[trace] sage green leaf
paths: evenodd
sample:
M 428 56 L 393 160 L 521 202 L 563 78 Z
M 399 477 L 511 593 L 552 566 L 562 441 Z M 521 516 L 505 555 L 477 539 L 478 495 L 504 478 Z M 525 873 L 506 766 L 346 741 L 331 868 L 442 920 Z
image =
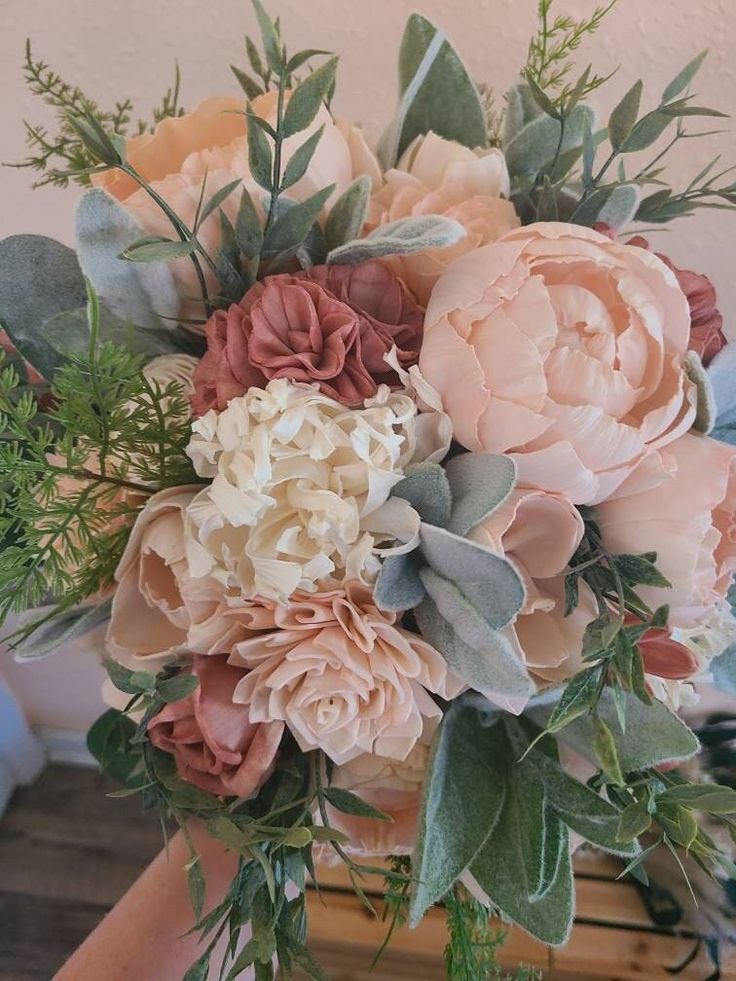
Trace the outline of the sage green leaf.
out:
M 533 96 L 529 87 L 524 81 L 511 87 L 506 96 L 507 101 L 504 119 L 504 145 L 508 145 L 511 141 L 528 122 L 542 114 L 542 110 Z
M 666 589 L 673 585 L 659 571 L 656 566 L 656 553 L 642 555 L 620 554 L 613 557 L 613 561 L 621 576 L 628 584 L 653 586 Z
M 699 747 L 698 740 L 692 731 L 660 701 L 653 699 L 651 705 L 644 705 L 633 693 L 626 693 L 626 731 L 622 733 L 613 697 L 609 689 L 604 689 L 598 705 L 598 713 L 612 731 L 616 744 L 620 765 L 623 773 L 654 767 L 665 761 L 688 759 L 696 753 Z M 581 717 L 560 731 L 559 739 L 567 743 L 592 762 L 598 764 L 593 748 L 594 731 L 590 718 Z M 528 711 L 529 716 L 543 728 L 550 714 L 550 706 L 535 706 Z
M 629 90 L 613 110 L 608 120 L 608 133 L 610 142 L 613 149 L 618 151 L 629 136 L 637 120 L 638 116 L 643 88 L 643 84 L 640 79 Z
M 247 73 L 231 63 L 230 68 L 249 101 L 254 100 L 263 94 L 263 88 Z
M 289 137 L 306 129 L 312 123 L 320 109 L 325 102 L 335 82 L 335 76 L 338 59 L 334 56 L 319 68 L 312 72 L 292 91 L 285 110 L 282 129 L 284 136 Z
M 281 44 L 277 31 L 260 0 L 252 0 L 260 31 L 268 65 L 271 70 L 278 75 L 283 67 Z
M 417 843 L 412 859 L 413 874 L 409 918 L 413 927 L 421 920 L 426 911 L 443 897 L 472 861 L 493 829 L 504 801 L 505 787 L 497 778 L 493 763 L 496 741 L 493 728 L 484 726 L 476 709 L 457 700 L 452 702 L 434 737 L 424 787 Z
M 325 224 L 325 235 L 329 251 L 333 250 L 346 243 L 359 237 L 366 219 L 369 205 L 372 187 L 371 178 L 367 175 L 360 175 L 338 199 L 332 208 Z
M 410 468 L 406 475 L 391 489 L 391 496 L 402 498 L 408 502 L 425 522 L 442 527 L 446 526 L 450 518 L 453 502 L 448 479 L 442 466 L 431 462 L 425 462 Z
M 265 190 L 271 192 L 273 183 L 273 160 L 271 146 L 264 131 L 258 123 L 257 118 L 252 108 L 249 108 L 246 114 L 248 125 L 247 129 L 248 159 L 250 172 L 257 184 Z
M 438 527 L 423 522 L 420 528 L 420 542 L 424 558 L 432 570 L 455 585 L 490 627 L 497 630 L 508 624 L 522 607 L 525 597 L 525 590 L 519 575 L 511 563 L 488 548 Z
M 246 258 L 251 259 L 259 256 L 263 248 L 264 239 L 261 218 L 250 194 L 247 189 L 243 188 L 242 196 L 240 202 L 235 227 L 235 240 L 240 251 Z
M 138 771 L 139 757 L 130 751 L 130 742 L 136 731 L 136 725 L 120 711 L 109 709 L 95 721 L 87 733 L 86 744 L 89 751 L 98 763 L 101 771 L 114 780 L 130 787 L 140 786 L 141 780 Z
M 601 769 L 617 786 L 622 787 L 626 784 L 622 773 L 616 745 L 611 729 L 596 713 L 591 716 L 591 723 L 593 727 L 593 750 Z
M 619 151 L 623 153 L 637 152 L 648 148 L 659 139 L 666 129 L 673 121 L 674 117 L 660 110 L 655 110 L 641 118 L 635 125 Z
M 466 236 L 466 231 L 462 225 L 453 219 L 437 215 L 424 215 L 413 217 L 403 218 L 391 223 L 381 226 L 364 238 L 359 238 L 333 249 L 327 256 L 327 264 L 338 264 L 355 265 L 388 255 L 406 255 L 438 248 L 446 248 L 456 243 Z
M 184 975 L 182 981 L 207 981 L 209 974 L 211 951 L 206 950 L 204 954 L 193 963 L 188 969 Z
M 316 57 L 330 55 L 329 51 L 322 49 L 307 49 L 298 52 L 290 58 L 286 66 L 288 73 L 293 74 L 303 65 L 308 61 Z
M 326 787 L 323 792 L 324 796 L 331 805 L 341 812 L 355 816 L 385 821 L 393 821 L 391 817 L 368 803 L 357 795 L 347 790 L 337 787 Z
M 154 674 L 144 671 L 133 671 L 112 658 L 104 657 L 103 661 L 111 681 L 119 690 L 127 694 L 139 694 L 152 692 L 156 685 L 156 678 Z
M 471 148 L 488 146 L 488 138 L 485 113 L 476 87 L 457 53 L 441 31 L 419 13 L 409 16 L 402 40 L 399 59 L 400 102 L 395 120 L 380 142 L 379 154 L 386 169 L 392 167 L 414 139 L 431 131 L 445 139 L 457 142 Z
M 694 351 L 688 351 L 685 358 L 684 366 L 686 375 L 695 384 L 697 392 L 697 408 L 696 415 L 692 428 L 697 432 L 707 435 L 711 433 L 715 427 L 717 412 L 714 393 L 709 376 L 702 363 L 700 356 Z
M 597 701 L 601 680 L 601 669 L 597 665 L 579 673 L 572 678 L 566 686 L 559 701 L 554 708 L 546 726 L 546 731 L 550 733 L 556 733 L 576 719 L 590 711 Z
M 425 590 L 414 562 L 410 554 L 401 554 L 387 557 L 383 561 L 374 588 L 374 600 L 380 609 L 396 612 L 401 612 L 412 609 L 422 602 L 425 595 Z
M 229 196 L 243 183 L 241 179 L 237 178 L 224 186 L 211 196 L 200 212 L 197 227 L 201 227 L 205 220 L 220 207 Z
M 335 185 L 330 185 L 310 197 L 304 201 L 293 204 L 284 211 L 267 234 L 263 250 L 270 255 L 277 255 L 282 252 L 295 249 L 307 238 L 322 209 L 332 193 Z
M 641 192 L 639 187 L 633 184 L 622 184 L 613 188 L 612 192 L 607 198 L 598 212 L 597 220 L 605 223 L 615 230 L 621 230 L 633 221 L 638 210 L 641 198 Z
M 187 874 L 189 897 L 197 922 L 201 917 L 203 910 L 205 894 L 205 880 L 200 861 L 199 856 L 195 855 L 185 866 Z
M 566 121 L 562 140 L 560 140 L 561 123 L 546 115 L 541 115 L 527 123 L 509 143 L 505 151 L 507 165 L 512 178 L 531 177 L 543 171 L 545 167 L 550 165 L 558 151 L 564 153 L 583 144 L 583 136 L 586 126 L 594 130 L 595 116 L 590 106 L 578 105 L 572 111 Z
M 657 801 L 676 804 L 713 814 L 736 814 L 736 790 L 727 786 L 716 784 L 704 784 L 700 785 L 686 784 L 671 787 L 657 797 Z
M 198 678 L 194 675 L 186 673 L 179 673 L 173 677 L 157 681 L 156 686 L 156 691 L 163 700 L 168 703 L 173 703 L 184 699 L 190 696 L 198 687 L 199 683 Z
M 647 800 L 642 800 L 629 805 L 621 812 L 617 834 L 618 840 L 623 843 L 628 843 L 633 841 L 648 830 L 652 823 L 652 817 L 648 809 Z
M 445 464 L 445 471 L 452 499 L 452 513 L 449 523 L 424 519 L 433 524 L 438 524 L 457 535 L 463 536 L 497 509 L 508 497 L 516 482 L 516 466 L 511 457 L 485 453 L 465 453 L 454 457 Z
M 67 644 L 91 632 L 109 620 L 111 608 L 111 599 L 97 604 L 71 608 L 56 616 L 34 630 L 32 634 L 13 647 L 14 659 L 19 662 L 37 660 L 45 657 Z M 43 608 L 32 611 L 41 620 L 53 608 Z
M 115 317 L 141 327 L 171 329 L 171 321 L 179 314 L 180 300 L 172 271 L 164 264 L 151 265 L 129 263 L 119 257 L 122 252 L 144 233 L 129 213 L 121 204 L 101 189 L 91 189 L 84 194 L 77 207 L 75 219 L 77 258 L 82 271 L 103 303 Z
M 324 131 L 324 124 L 313 133 L 294 153 L 288 161 L 281 182 L 281 191 L 286 190 L 296 184 L 305 174 Z
M 495 703 L 501 702 L 505 709 L 512 703 L 516 710 L 534 693 L 534 686 L 516 651 L 504 634 L 491 628 L 453 584 L 425 568 L 418 573 L 429 595 L 413 610 L 421 633 L 444 657 L 450 669 L 470 687 Z
M 682 93 L 690 84 L 697 73 L 708 53 L 707 49 L 701 52 L 684 67 L 667 86 L 662 93 L 662 103 L 667 103 Z
M 121 252 L 120 258 L 134 262 L 169 262 L 191 255 L 196 249 L 195 243 L 191 241 L 172 240 L 162 236 L 146 236 L 132 243 Z

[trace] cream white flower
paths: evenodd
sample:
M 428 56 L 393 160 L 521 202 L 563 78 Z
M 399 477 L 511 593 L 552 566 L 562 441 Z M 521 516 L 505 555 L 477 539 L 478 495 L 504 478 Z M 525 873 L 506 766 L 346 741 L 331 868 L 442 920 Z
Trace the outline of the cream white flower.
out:
M 174 353 L 159 356 L 153 359 L 144 366 L 143 374 L 150 383 L 157 384 L 163 389 L 173 382 L 178 383 L 186 395 L 191 395 L 194 390 L 193 377 L 194 371 L 200 360 L 192 356 L 181 353 Z
M 378 548 L 410 548 L 418 531 L 418 516 L 406 502 L 388 496 L 416 455 L 418 407 L 411 395 L 391 392 L 385 385 L 359 409 L 347 408 L 312 387 L 277 378 L 264 389 L 251 388 L 245 395 L 231 400 L 223 413 L 209 412 L 195 421 L 188 452 L 198 474 L 213 481 L 186 508 L 187 557 L 194 576 L 212 576 L 247 599 L 255 595 L 285 603 L 297 588 L 308 592 L 336 587 L 347 578 L 371 582 L 379 570 Z M 426 439 L 421 440 L 423 453 L 431 449 Z M 386 546 L 395 540 L 404 544 Z

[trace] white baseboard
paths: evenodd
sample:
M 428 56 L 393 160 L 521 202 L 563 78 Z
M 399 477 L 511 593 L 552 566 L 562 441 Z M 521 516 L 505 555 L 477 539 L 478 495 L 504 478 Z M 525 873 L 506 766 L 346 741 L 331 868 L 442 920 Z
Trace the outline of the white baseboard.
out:
M 96 767 L 98 764 L 87 748 L 86 741 L 86 732 L 42 726 L 33 729 L 36 735 L 45 748 L 49 762 L 86 767 Z

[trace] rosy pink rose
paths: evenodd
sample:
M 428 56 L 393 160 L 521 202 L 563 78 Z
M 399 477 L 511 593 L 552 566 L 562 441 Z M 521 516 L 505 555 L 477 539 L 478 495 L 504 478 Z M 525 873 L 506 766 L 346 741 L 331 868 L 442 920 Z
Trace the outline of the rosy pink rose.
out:
M 232 644 L 259 629 L 259 618 L 264 615 L 257 604 L 229 605 L 225 588 L 211 577 L 193 578 L 186 557 L 186 542 L 184 530 L 184 511 L 202 486 L 170 488 L 153 495 L 139 514 L 116 572 L 117 587 L 114 594 L 105 647 L 111 656 L 129 665 L 135 664 L 136 659 L 156 658 L 162 662 L 173 658 L 182 652 L 213 654 L 228 652 Z
M 559 223 L 539 223 L 525 227 L 455 261 L 437 283 L 427 310 L 419 370 L 438 391 L 454 426 L 455 438 L 471 451 L 509 452 L 517 463 L 520 484 L 566 494 L 575 504 L 591 504 L 606 499 L 651 451 L 672 441 L 689 429 L 695 416 L 696 390 L 683 371 L 690 324 L 687 302 L 673 274 L 657 257 L 641 249 L 613 242 L 591 229 Z
M 320 266 L 301 273 L 271 276 L 256 284 L 238 304 L 233 304 L 227 312 L 217 311 L 206 326 L 208 349 L 195 373 L 194 411 L 200 416 L 211 408 L 223 411 L 229 400 L 274 378 L 317 384 L 323 393 L 350 406 L 375 394 L 379 383 L 398 383 L 398 379 L 383 358 L 396 345 L 400 365 L 407 368 L 417 361 L 421 341 L 423 312 L 388 265 L 376 260 L 358 266 Z
M 473 530 L 470 537 L 509 558 L 521 575 L 526 587 L 526 601 L 515 622 L 505 630 L 532 675 L 540 684 L 565 680 L 581 669 L 582 640 L 586 626 L 597 614 L 594 597 L 586 585 L 581 582 L 578 606 L 569 616 L 565 617 L 565 572 L 584 535 L 583 521 L 577 509 L 563 496 L 518 487 L 487 520 Z
M 473 150 L 430 133 L 413 141 L 395 168 L 384 174 L 384 185 L 372 198 L 367 225 L 369 231 L 389 222 L 415 215 L 442 214 L 459 222 L 466 229 L 466 236 L 454 246 L 396 258 L 395 263 L 401 275 L 422 303 L 426 303 L 440 274 L 457 257 L 495 240 L 521 224 L 513 206 L 507 199 L 511 183 L 501 150 Z
M 641 653 L 646 673 L 661 678 L 672 680 L 684 680 L 696 674 L 701 664 L 694 653 L 687 647 L 673 638 L 670 630 L 663 628 L 651 628 L 638 640 L 637 645 Z
M 251 723 L 246 705 L 233 703 L 233 693 L 243 677 L 244 671 L 228 664 L 225 656 L 196 656 L 190 669 L 200 682 L 193 694 L 182 700 L 166 705 L 148 724 L 149 738 L 155 747 L 174 756 L 180 778 L 215 795 L 249 798 L 257 792 L 273 771 L 278 749 L 284 729 L 283 722 Z
M 443 713 L 429 693 L 451 699 L 463 686 L 449 673 L 444 658 L 419 636 L 395 625 L 396 617 L 376 608 L 369 588 L 358 582 L 349 582 L 344 589 L 330 593 L 294 594 L 288 606 L 273 605 L 273 631 L 236 644 L 229 662 L 248 669 L 233 697 L 249 705 L 252 721 L 284 720 L 304 752 L 319 748 L 340 765 L 366 753 L 404 761 L 425 731 L 431 733 Z
M 606 548 L 613 553 L 657 552 L 657 568 L 673 584 L 671 589 L 641 586 L 637 592 L 652 609 L 667 603 L 670 610 L 669 625 L 684 630 L 710 626 L 725 617 L 731 622 L 725 598 L 736 566 L 736 483 L 734 465 L 736 449 L 704 436 L 687 434 L 668 446 L 662 455 L 666 458 L 669 474 L 660 483 L 636 494 L 637 487 L 622 486 L 615 498 L 604 503 L 597 509 L 597 518 Z

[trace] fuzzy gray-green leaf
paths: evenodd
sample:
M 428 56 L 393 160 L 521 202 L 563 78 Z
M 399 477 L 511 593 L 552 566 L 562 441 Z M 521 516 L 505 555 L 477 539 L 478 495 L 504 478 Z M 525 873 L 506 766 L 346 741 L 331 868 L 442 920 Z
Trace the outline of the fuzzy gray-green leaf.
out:
M 403 498 L 411 505 L 423 521 L 443 528 L 449 523 L 453 502 L 450 487 L 444 468 L 432 462 L 425 462 L 410 468 L 406 475 L 391 489 L 391 496 Z
M 329 250 L 333 250 L 346 243 L 359 237 L 366 219 L 372 187 L 371 180 L 368 175 L 360 175 L 338 199 L 331 210 L 325 225 L 325 236 Z
M 267 236 L 265 244 L 265 250 L 272 255 L 296 248 L 307 238 L 321 211 L 334 189 L 334 185 L 330 185 L 303 201 L 292 205 L 282 213 L 273 226 Z
M 662 93 L 662 103 L 667 103 L 682 93 L 690 84 L 694 78 L 708 53 L 707 49 L 701 52 L 684 67 L 667 86 Z
M 410 554 L 401 554 L 387 557 L 383 560 L 374 589 L 374 599 L 380 609 L 396 612 L 412 609 L 422 602 L 425 595 L 425 590 Z
M 364 238 L 359 238 L 332 250 L 327 257 L 328 264 L 340 264 L 355 265 L 387 255 L 404 255 L 452 246 L 465 237 L 466 231 L 460 223 L 453 219 L 438 215 L 424 215 L 400 219 L 380 227 Z
M 697 392 L 697 408 L 696 415 L 692 428 L 697 432 L 707 435 L 713 432 L 716 421 L 717 412 L 714 393 L 709 376 L 702 363 L 700 356 L 695 351 L 688 351 L 685 358 L 684 366 L 686 375 L 695 384 Z
M 637 120 L 643 88 L 642 80 L 638 80 L 630 89 L 612 111 L 608 123 L 608 133 L 610 142 L 613 149 L 618 151 L 630 134 Z
M 440 525 L 457 535 L 463 536 L 497 509 L 507 498 L 514 486 L 516 479 L 516 466 L 511 457 L 485 453 L 464 453 L 453 458 L 445 464 L 445 471 L 452 497 L 452 513 L 449 523 L 427 520 Z
M 562 153 L 582 145 L 585 125 L 594 126 L 594 113 L 588 106 L 578 105 L 571 112 L 566 122 L 562 140 L 560 140 L 560 123 L 548 116 L 541 115 L 531 121 L 510 141 L 505 151 L 507 166 L 512 177 L 532 176 L 542 171 L 544 167 L 550 165 L 558 150 Z

